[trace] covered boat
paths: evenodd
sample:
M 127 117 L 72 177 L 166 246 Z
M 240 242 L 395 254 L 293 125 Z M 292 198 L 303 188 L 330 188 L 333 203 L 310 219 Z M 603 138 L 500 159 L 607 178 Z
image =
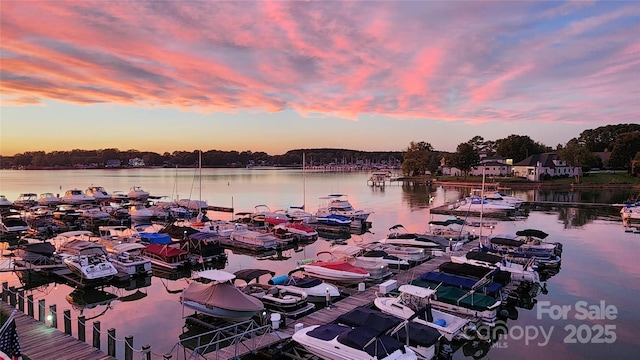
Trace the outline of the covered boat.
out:
M 199 277 L 210 281 L 209 283 L 193 282 L 183 291 L 181 298 L 181 303 L 185 306 L 213 317 L 236 321 L 241 321 L 250 319 L 260 311 L 264 309 L 263 303 L 255 297 L 246 294 L 229 282 L 235 278 L 235 275 L 219 270 L 210 270 L 197 273 Z
M 348 284 L 352 284 L 360 282 L 370 278 L 370 275 L 368 271 L 360 267 L 354 266 L 349 263 L 345 260 L 340 261 L 330 261 L 326 262 L 322 261 L 315 261 L 308 264 L 302 265 L 302 267 L 309 276 L 316 277 L 322 279 L 340 282 Z
M 329 302 L 341 296 L 337 287 L 331 284 L 325 282 L 320 279 L 311 277 L 300 277 L 289 275 L 281 275 L 268 280 L 268 283 L 274 285 L 280 285 L 286 289 L 289 288 L 301 290 L 307 294 L 308 301 L 313 302 Z M 292 272 L 298 271 L 297 269 Z

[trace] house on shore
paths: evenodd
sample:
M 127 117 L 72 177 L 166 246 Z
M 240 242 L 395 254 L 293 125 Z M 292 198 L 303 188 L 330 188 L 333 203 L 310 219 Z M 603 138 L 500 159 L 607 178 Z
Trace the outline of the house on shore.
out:
M 572 177 L 578 175 L 582 175 L 582 171 L 581 167 L 572 167 L 567 165 L 566 161 L 560 159 L 559 155 L 555 153 L 543 153 L 532 155 L 521 161 L 513 165 L 512 170 L 513 176 L 518 177 L 525 178 L 531 181 L 537 181 L 544 180 L 545 177 Z

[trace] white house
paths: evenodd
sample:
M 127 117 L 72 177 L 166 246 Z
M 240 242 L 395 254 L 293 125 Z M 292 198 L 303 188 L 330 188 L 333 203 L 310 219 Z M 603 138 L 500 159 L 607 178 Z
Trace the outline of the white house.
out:
M 538 181 L 543 179 L 546 174 L 552 177 L 572 177 L 576 175 L 582 175 L 581 167 L 570 167 L 555 153 L 542 153 L 532 155 L 525 159 L 513 165 L 512 172 L 514 177 L 521 177 L 533 181 Z

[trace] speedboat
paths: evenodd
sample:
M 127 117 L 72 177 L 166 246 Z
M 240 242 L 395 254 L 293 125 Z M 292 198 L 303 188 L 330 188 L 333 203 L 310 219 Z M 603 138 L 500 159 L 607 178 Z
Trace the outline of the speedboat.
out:
M 34 193 L 21 193 L 18 197 L 12 204 L 16 207 L 21 207 L 26 209 L 34 206 L 37 205 L 38 201 L 38 195 Z
M 96 201 L 110 200 L 112 197 L 112 195 L 106 191 L 103 187 L 99 186 L 91 186 L 86 189 L 85 192 L 86 195 L 94 197 Z
M 206 201 L 201 200 L 187 199 L 180 199 L 176 201 L 178 205 L 187 209 L 189 209 L 197 212 L 202 210 L 206 210 L 209 206 Z
M 0 195 L 0 208 L 7 208 L 13 206 L 13 202 L 7 199 L 5 195 Z
M 407 266 L 409 265 L 406 260 L 402 260 L 396 257 L 391 258 L 382 256 L 377 257 L 373 256 L 363 256 L 365 250 L 358 246 L 348 245 L 333 245 L 328 251 L 335 259 L 344 259 L 351 264 L 364 269 L 368 271 L 372 279 L 381 279 L 390 275 L 389 266 L 393 266 L 398 267 L 400 263 Z
M 65 192 L 65 195 L 60 198 L 60 203 L 73 204 L 80 204 L 89 203 L 95 201 L 95 197 L 87 195 L 78 189 L 70 189 Z
M 84 280 L 95 281 L 99 280 L 102 281 L 108 281 L 119 272 L 117 270 L 113 265 L 104 255 L 78 255 L 60 254 L 60 255 L 64 262 L 70 270 Z
M 640 220 L 640 202 L 635 202 L 637 203 L 630 203 L 626 204 L 621 208 L 620 213 L 623 220 Z
M 300 221 L 296 221 L 292 222 L 287 222 L 279 224 L 274 226 L 275 229 L 282 228 L 288 231 L 293 234 L 296 239 L 303 241 L 315 241 L 318 237 L 318 232 L 313 228 L 305 224 Z
M 132 220 L 138 222 L 149 221 L 154 215 L 153 211 L 144 206 L 145 205 L 141 203 L 137 203 L 129 206 L 128 213 Z
M 322 217 L 332 214 L 344 216 L 344 217 L 362 222 L 366 221 L 372 211 L 356 210 L 349 201 L 347 195 L 341 194 L 332 194 L 325 197 L 320 197 L 320 205 L 315 216 Z
M 39 196 L 38 200 L 38 204 L 44 206 L 55 206 L 59 204 L 60 202 L 60 198 L 56 196 L 52 193 L 51 192 L 47 192 L 45 193 L 41 193 Z
M 383 242 L 388 244 L 404 246 L 427 247 L 439 247 L 448 248 L 453 251 L 457 251 L 464 245 L 464 241 L 455 240 L 451 237 L 446 238 L 440 235 L 426 234 L 422 234 L 409 232 L 400 223 L 389 228 L 389 232 L 386 239 Z
M 81 212 L 77 210 L 75 206 L 71 204 L 61 204 L 63 203 L 57 205 L 53 212 L 54 220 L 55 219 L 67 222 L 73 222 L 79 219 L 81 215 Z
M 255 297 L 245 294 L 230 282 L 235 279 L 235 275 L 221 270 L 207 270 L 196 273 L 199 278 L 210 282 L 206 283 L 195 281 L 182 291 L 181 301 L 183 305 L 213 317 L 236 321 L 242 321 L 250 319 L 260 311 L 264 309 L 263 303 Z
M 480 196 L 470 196 L 458 201 L 457 201 L 455 205 L 452 205 L 452 209 L 460 211 L 476 213 L 511 213 L 515 212 L 516 208 L 514 205 L 497 203 L 482 199 Z
M 370 273 L 363 268 L 352 265 L 345 260 L 340 260 L 338 261 L 330 261 L 326 262 L 322 261 L 315 261 L 301 266 L 308 275 L 317 278 L 339 282 L 347 284 L 352 284 L 364 281 L 370 278 Z
M 275 277 L 268 280 L 268 284 L 274 285 L 278 285 L 285 289 L 295 289 L 303 291 L 307 294 L 308 301 L 313 302 L 330 302 L 335 299 L 340 297 L 340 292 L 336 286 L 325 282 L 320 279 L 311 277 L 299 277 L 291 275 L 283 275 Z
M 102 210 L 100 207 L 92 205 L 93 204 L 83 204 L 78 207 L 78 211 L 80 211 L 81 217 L 87 220 L 96 221 L 107 221 L 111 219 L 111 214 Z
M 130 190 L 127 196 L 129 199 L 145 201 L 149 197 L 150 193 L 142 189 L 141 187 L 137 186 L 133 186 Z
M 231 233 L 230 238 L 234 246 L 252 249 L 252 250 L 259 251 L 276 248 L 278 244 L 277 238 L 273 234 L 250 230 L 244 226 L 238 225 L 236 229 Z
M 370 327 L 362 326 L 354 328 L 344 325 L 330 323 L 323 325 L 313 325 L 300 329 L 293 334 L 292 339 L 301 345 L 309 352 L 323 359 L 332 360 L 400 360 L 418 359 L 416 353 L 407 346 L 387 334 L 382 334 Z
M 449 341 L 461 339 L 466 340 L 474 339 L 477 334 L 477 328 L 475 324 L 467 318 L 460 317 L 453 314 L 432 308 L 431 303 L 431 299 L 435 298 L 436 291 L 431 289 L 420 287 L 413 285 L 401 285 L 398 290 L 400 291 L 400 295 L 391 297 L 377 297 L 374 301 L 375 306 L 383 312 L 404 319 L 412 318 L 414 322 L 426 325 L 435 329 Z M 415 316 L 417 312 L 419 316 Z
M 131 275 L 143 275 L 150 274 L 152 271 L 151 261 L 141 255 L 141 251 L 146 247 L 139 243 L 131 243 L 124 243 L 113 246 L 109 251 L 108 259 L 119 272 Z
M 259 278 L 264 275 L 270 275 L 272 279 L 276 272 L 268 270 L 256 269 L 242 269 L 234 273 L 236 280 L 240 280 L 244 281 L 244 285 L 235 285 L 245 293 L 255 297 L 262 301 L 266 308 L 283 314 L 286 316 L 298 316 L 308 312 L 315 308 L 315 305 L 308 302 L 308 295 L 304 290 L 296 288 L 277 285 L 264 284 L 259 282 Z
M 5 236 L 12 237 L 18 237 L 23 235 L 27 233 L 30 229 L 30 228 L 26 221 L 22 219 L 22 217 L 20 213 L 14 210 L 8 209 L 4 209 L 0 215 L 0 234 Z
M 429 257 L 424 248 L 407 246 L 400 246 L 388 244 L 384 244 L 379 242 L 373 242 L 362 246 L 365 248 L 372 251 L 376 251 L 380 250 L 385 252 L 389 254 L 406 260 L 410 262 L 421 262 L 427 260 Z
M 492 269 L 498 268 L 501 270 L 511 273 L 511 281 L 517 283 L 523 282 L 538 283 L 540 282 L 540 278 L 538 272 L 530 266 L 523 265 L 511 262 L 506 260 L 500 256 L 483 252 L 475 251 L 471 251 L 464 255 L 460 256 L 451 255 L 451 261 L 454 263 L 465 263 L 484 267 Z
M 335 214 L 325 214 L 316 216 L 316 221 L 322 224 L 334 226 L 351 226 L 352 220 L 346 216 Z

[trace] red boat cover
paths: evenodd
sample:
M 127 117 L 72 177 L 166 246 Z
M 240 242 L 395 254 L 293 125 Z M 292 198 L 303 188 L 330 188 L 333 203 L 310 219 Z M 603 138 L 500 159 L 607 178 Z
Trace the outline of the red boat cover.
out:
M 259 311 L 264 308 L 263 304 L 259 299 L 243 293 L 233 285 L 226 283 L 216 283 L 204 284 L 196 282 L 192 282 L 184 291 L 183 299 L 186 301 L 193 301 L 204 305 L 208 307 L 215 307 L 227 310 L 236 311 Z
M 347 262 L 342 261 L 332 262 L 324 262 L 320 261 L 316 262 L 309 264 L 309 265 L 322 267 L 335 270 L 341 271 L 345 271 L 360 274 L 366 274 L 369 272 L 363 268 L 357 267 L 352 265 Z
M 176 257 L 190 253 L 188 251 L 184 250 L 174 247 L 158 244 L 151 244 L 147 245 L 144 251 L 148 253 L 151 253 L 162 256 L 166 258 Z

